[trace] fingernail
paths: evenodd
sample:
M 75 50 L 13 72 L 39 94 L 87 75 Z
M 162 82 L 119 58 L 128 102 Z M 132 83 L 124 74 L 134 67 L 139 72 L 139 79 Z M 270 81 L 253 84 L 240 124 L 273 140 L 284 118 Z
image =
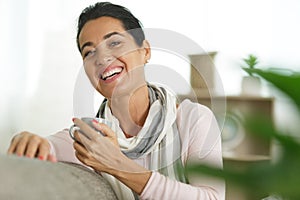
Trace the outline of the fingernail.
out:
M 54 163 L 58 162 L 57 161 L 56 157 L 52 155 L 48 155 L 48 156 L 47 160 L 52 162 Z
M 73 123 L 75 120 L 75 118 L 72 118 Z
M 38 156 L 39 161 L 40 160 L 44 160 L 44 157 L 40 155 L 41 156 Z
M 98 123 L 98 121 L 94 119 L 92 120 L 94 123 Z
M 58 162 L 57 161 L 56 157 L 54 157 L 52 161 L 54 163 Z

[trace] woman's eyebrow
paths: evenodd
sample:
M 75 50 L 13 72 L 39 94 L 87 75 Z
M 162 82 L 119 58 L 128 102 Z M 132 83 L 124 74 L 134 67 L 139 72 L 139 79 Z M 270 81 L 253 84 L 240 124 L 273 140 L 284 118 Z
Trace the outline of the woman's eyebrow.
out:
M 84 43 L 80 49 L 81 53 L 82 53 L 84 48 L 87 46 L 92 46 L 94 44 L 91 42 L 88 42 Z
M 125 37 L 125 35 L 121 33 L 117 32 L 112 32 L 110 33 L 109 33 L 103 36 L 104 41 L 105 40 L 109 38 L 114 35 L 118 35 L 124 37 Z M 81 53 L 85 47 L 88 46 L 93 46 L 93 42 L 87 42 L 83 44 L 81 48 Z
M 112 32 L 110 33 L 109 33 L 104 36 L 103 37 L 104 40 L 109 38 L 114 35 L 118 35 L 124 37 L 125 37 L 125 35 L 121 33 L 117 32 Z

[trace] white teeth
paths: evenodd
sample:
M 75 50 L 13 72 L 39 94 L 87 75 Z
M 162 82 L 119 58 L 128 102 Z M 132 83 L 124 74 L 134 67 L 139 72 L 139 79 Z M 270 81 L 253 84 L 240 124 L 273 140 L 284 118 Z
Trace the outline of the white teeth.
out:
M 102 75 L 102 79 L 105 79 L 111 76 L 116 73 L 120 73 L 122 70 L 122 68 L 115 68 L 111 70 L 106 72 Z

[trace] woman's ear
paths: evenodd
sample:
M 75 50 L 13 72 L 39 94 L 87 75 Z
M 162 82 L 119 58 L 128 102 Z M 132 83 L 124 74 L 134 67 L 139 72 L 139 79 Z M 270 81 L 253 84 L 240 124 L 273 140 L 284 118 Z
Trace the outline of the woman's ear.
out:
M 144 63 L 148 63 L 149 59 L 150 61 L 151 55 L 151 50 L 149 42 L 146 40 L 144 40 L 143 43 L 143 47 L 145 51 L 145 58 Z

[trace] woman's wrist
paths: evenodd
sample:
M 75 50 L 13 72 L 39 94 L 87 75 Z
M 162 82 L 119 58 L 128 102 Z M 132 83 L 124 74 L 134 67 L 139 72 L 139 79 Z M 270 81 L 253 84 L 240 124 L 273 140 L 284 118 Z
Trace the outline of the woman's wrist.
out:
M 138 194 L 141 194 L 143 190 L 150 178 L 152 173 L 151 171 L 141 166 L 132 160 L 128 158 L 125 155 L 125 159 L 120 163 L 120 167 L 118 168 L 111 169 L 107 172 L 119 180 L 130 188 L 135 192 Z
M 146 171 L 139 172 L 135 172 L 119 171 L 115 177 L 130 188 L 139 195 L 142 193 L 152 174 L 152 172 L 148 170 L 144 170 Z

